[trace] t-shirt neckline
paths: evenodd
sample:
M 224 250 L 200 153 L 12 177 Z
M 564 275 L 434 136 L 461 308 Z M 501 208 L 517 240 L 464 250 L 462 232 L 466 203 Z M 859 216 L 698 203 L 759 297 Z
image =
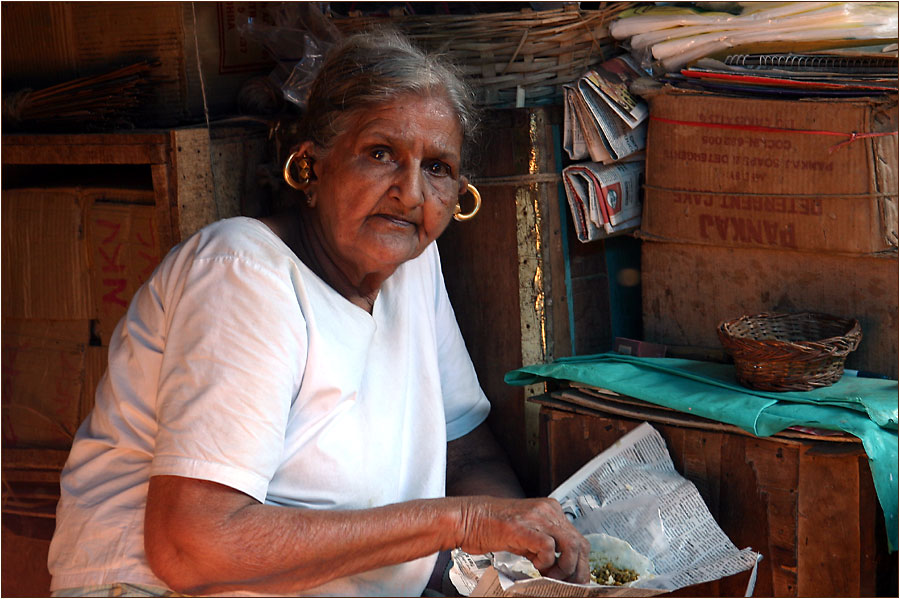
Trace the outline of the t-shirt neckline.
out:
M 396 273 L 392 274 L 385 282 L 380 290 L 373 303 L 371 314 L 361 307 L 355 304 L 338 292 L 329 284 L 316 273 L 286 244 L 282 238 L 265 223 L 258 219 L 250 217 L 238 217 L 251 221 L 264 230 L 267 235 L 275 240 L 288 255 L 310 276 L 320 285 L 326 289 L 328 293 L 332 294 L 349 307 L 345 311 L 349 313 L 359 313 L 364 317 L 374 322 L 379 321 L 376 312 L 380 314 L 381 310 L 380 306 L 384 303 L 382 300 L 382 296 L 385 290 L 385 286 Z

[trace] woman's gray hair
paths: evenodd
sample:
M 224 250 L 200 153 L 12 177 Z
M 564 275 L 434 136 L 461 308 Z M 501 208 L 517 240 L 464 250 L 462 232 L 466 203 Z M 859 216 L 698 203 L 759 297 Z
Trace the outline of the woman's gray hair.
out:
M 335 136 L 342 133 L 346 115 L 357 110 L 390 102 L 400 96 L 411 93 L 424 95 L 438 93 L 446 97 L 457 115 L 463 136 L 463 149 L 472 145 L 477 129 L 479 117 L 474 98 L 474 92 L 454 65 L 443 56 L 425 52 L 416 47 L 402 34 L 393 30 L 386 29 L 351 36 L 344 39 L 329 54 L 312 84 L 300 128 L 301 139 L 312 141 L 321 147 L 330 148 Z

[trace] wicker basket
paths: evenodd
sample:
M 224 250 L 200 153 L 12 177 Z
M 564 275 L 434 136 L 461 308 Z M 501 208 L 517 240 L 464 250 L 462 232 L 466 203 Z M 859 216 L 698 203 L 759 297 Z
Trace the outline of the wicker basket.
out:
M 607 26 L 618 14 L 636 4 L 632 2 L 601 3 L 598 10 L 580 10 L 576 4 L 553 10 L 487 13 L 472 15 L 404 15 L 388 17 L 334 17 L 333 22 L 344 35 L 368 30 L 381 25 L 391 25 L 403 32 L 424 49 L 447 54 L 461 69 L 476 90 L 478 104 L 488 107 L 516 107 L 518 93 L 524 93 L 523 105 L 539 105 L 562 101 L 562 85 L 574 82 L 586 71 L 617 53 Z
M 749 388 L 770 391 L 803 391 L 831 385 L 842 377 L 846 356 L 858 347 L 862 334 L 858 320 L 844 319 L 822 313 L 764 313 L 752 316 L 745 316 L 720 323 L 717 330 L 719 338 L 726 351 L 733 357 L 738 381 Z

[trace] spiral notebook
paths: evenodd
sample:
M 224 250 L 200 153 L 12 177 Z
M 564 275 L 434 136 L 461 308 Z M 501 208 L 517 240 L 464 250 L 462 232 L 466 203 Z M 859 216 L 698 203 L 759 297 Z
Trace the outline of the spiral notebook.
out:
M 812 73 L 825 72 L 852 75 L 880 75 L 897 77 L 898 61 L 896 56 L 879 56 L 870 54 L 858 56 L 853 56 L 834 54 L 810 54 L 776 53 L 774 54 L 738 54 L 726 56 L 723 62 L 727 65 L 757 70 L 776 69 L 801 73 Z
M 676 85 L 725 92 L 736 93 L 820 96 L 850 95 L 855 96 L 894 93 L 898 90 L 897 57 L 891 54 L 881 56 L 872 54 L 848 55 L 825 53 L 806 54 L 788 53 L 768 54 L 733 54 L 720 59 L 704 58 L 683 69 L 676 75 L 666 76 Z

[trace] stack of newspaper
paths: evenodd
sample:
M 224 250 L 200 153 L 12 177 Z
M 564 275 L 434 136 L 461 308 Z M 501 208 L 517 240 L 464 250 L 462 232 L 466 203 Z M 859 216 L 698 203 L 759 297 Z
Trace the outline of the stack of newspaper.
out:
M 641 211 L 640 197 L 643 163 L 641 152 L 645 147 L 648 110 L 646 103 L 629 93 L 629 85 L 643 74 L 629 55 L 623 55 L 607 61 L 582 76 L 575 84 L 564 86 L 565 104 L 564 147 L 570 159 L 586 161 L 564 168 L 563 175 L 566 192 L 579 240 L 585 242 L 631 231 L 639 226 Z

